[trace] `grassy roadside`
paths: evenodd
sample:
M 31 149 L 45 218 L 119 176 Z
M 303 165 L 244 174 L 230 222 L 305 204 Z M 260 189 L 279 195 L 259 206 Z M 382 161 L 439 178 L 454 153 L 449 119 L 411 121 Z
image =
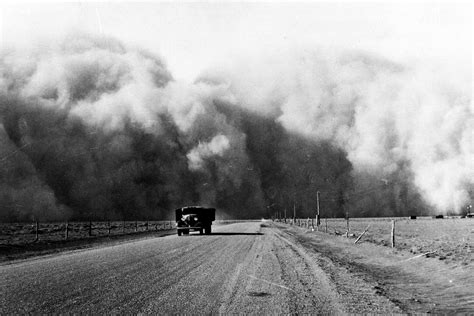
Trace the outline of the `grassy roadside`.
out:
M 334 274 L 333 265 L 361 278 L 365 281 L 374 285 L 374 291 L 388 298 L 403 310 L 408 313 L 473 313 L 474 307 L 474 266 L 465 262 L 443 261 L 436 258 L 416 255 L 408 251 L 386 247 L 370 243 L 355 244 L 353 239 L 336 236 L 310 230 L 300 227 L 274 223 L 275 227 L 286 233 L 289 237 L 300 244 L 317 258 L 328 258 L 331 264 L 325 264 L 325 260 L 317 261 L 329 276 Z
M 170 230 L 150 231 L 145 231 L 118 235 L 90 237 L 81 239 L 46 241 L 42 241 L 35 243 L 31 243 L 19 245 L 0 245 L 0 263 L 7 263 L 38 256 L 50 255 L 61 252 L 81 249 L 85 249 L 104 245 L 107 246 L 134 240 L 148 238 L 153 238 L 171 235 L 176 233 L 176 229 L 168 229 Z

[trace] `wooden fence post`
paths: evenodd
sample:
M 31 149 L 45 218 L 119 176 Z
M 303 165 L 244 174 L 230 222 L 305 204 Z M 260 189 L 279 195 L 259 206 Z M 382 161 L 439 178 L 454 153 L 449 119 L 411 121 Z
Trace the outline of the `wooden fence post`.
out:
M 328 228 L 327 217 L 325 219 L 325 233 L 329 232 L 328 231 Z
M 349 223 L 349 216 L 347 216 L 346 223 L 347 229 L 346 233 L 346 237 L 349 237 L 350 226 Z
M 356 240 L 354 243 L 355 244 L 361 239 L 368 230 L 370 226 L 370 223 L 365 230 L 363 232 Z
M 65 228 L 65 240 L 69 239 L 68 238 L 68 221 L 66 221 Z
M 138 221 L 135 221 L 135 232 L 139 231 L 138 230 Z
M 37 242 L 39 239 L 39 222 L 37 221 L 35 221 L 35 240 L 33 241 Z
M 395 220 L 390 221 L 392 222 L 391 233 L 391 247 L 394 248 L 395 246 Z
M 122 221 L 123 226 L 122 227 L 122 233 L 125 233 L 125 221 Z
M 146 231 L 150 230 L 149 229 L 149 223 L 150 222 L 146 221 Z
M 108 236 L 110 236 L 111 228 L 111 223 L 109 219 L 108 224 Z
M 92 235 L 92 221 L 89 221 L 89 237 L 93 236 Z

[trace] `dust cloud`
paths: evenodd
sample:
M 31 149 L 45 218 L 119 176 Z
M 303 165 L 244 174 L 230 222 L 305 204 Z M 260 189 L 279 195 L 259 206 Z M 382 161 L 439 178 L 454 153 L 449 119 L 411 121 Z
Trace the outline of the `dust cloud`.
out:
M 247 61 L 205 72 L 192 85 L 174 80 L 163 59 L 141 49 L 129 46 L 115 39 L 72 34 L 59 43 L 38 46 L 28 51 L 4 50 L 0 55 L 0 138 L 1 180 L 0 217 L 5 220 L 58 219 L 151 219 L 168 217 L 171 209 L 188 204 L 201 204 L 218 208 L 230 218 L 258 218 L 296 210 L 299 216 L 314 216 L 316 190 L 321 192 L 323 213 L 327 216 L 343 216 L 347 210 L 354 216 L 379 216 L 417 214 L 428 212 L 458 212 L 473 196 L 472 108 L 470 95 L 464 84 L 450 81 L 439 73 L 395 63 L 363 53 L 330 53 L 319 50 L 297 54 L 287 54 L 265 61 Z

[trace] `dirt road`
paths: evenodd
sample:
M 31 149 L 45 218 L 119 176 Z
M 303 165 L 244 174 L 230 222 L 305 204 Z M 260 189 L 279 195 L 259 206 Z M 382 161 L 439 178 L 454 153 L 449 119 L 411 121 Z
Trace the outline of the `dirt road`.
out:
M 70 252 L 52 256 L 26 260 L 0 266 L 0 314 L 65 312 L 82 313 L 86 312 L 103 313 L 227 313 L 239 312 L 266 313 L 369 312 L 401 312 L 396 306 L 383 296 L 377 294 L 372 285 L 364 283 L 347 275 L 327 275 L 307 251 L 290 240 L 287 234 L 262 222 L 248 222 L 215 227 L 214 234 L 209 236 L 192 235 L 180 237 L 172 236 L 140 240 L 117 245 Z M 333 283 L 334 277 L 343 278 L 344 282 Z

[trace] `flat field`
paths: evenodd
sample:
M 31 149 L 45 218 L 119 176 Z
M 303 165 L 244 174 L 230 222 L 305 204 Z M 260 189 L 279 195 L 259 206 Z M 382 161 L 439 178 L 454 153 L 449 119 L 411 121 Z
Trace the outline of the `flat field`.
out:
M 174 228 L 174 222 L 168 221 L 126 221 L 96 222 L 70 222 L 66 224 L 65 222 L 54 222 L 38 223 L 38 229 L 35 223 L 0 223 L 0 245 L 22 245 L 37 242 L 47 242 L 64 241 L 65 239 L 72 240 L 84 239 L 92 237 L 123 235 L 127 234 L 150 231 L 168 230 Z
M 174 221 L 93 221 L 91 222 L 39 222 L 37 227 L 36 222 L 6 223 L 0 223 L 0 246 L 18 246 L 37 243 L 41 243 L 62 242 L 68 240 L 83 240 L 96 237 L 128 235 L 136 233 L 163 231 L 168 231 L 174 229 L 176 225 Z M 225 225 L 243 221 L 239 220 L 216 220 L 214 224 Z
M 399 250 L 405 250 L 415 254 L 425 254 L 426 257 L 432 257 L 449 262 L 454 262 L 464 265 L 474 264 L 474 218 L 452 218 L 436 219 L 425 217 L 416 219 L 412 220 L 405 218 L 393 218 L 395 221 L 395 248 Z M 367 231 L 358 243 L 371 243 L 391 247 L 391 238 L 392 218 L 351 218 L 349 221 L 349 238 L 355 239 L 360 236 L 367 227 L 369 227 Z M 321 219 L 321 224 L 318 231 L 336 235 L 345 235 L 347 228 L 347 223 L 345 219 Z M 307 227 L 307 219 L 296 220 L 300 226 Z

